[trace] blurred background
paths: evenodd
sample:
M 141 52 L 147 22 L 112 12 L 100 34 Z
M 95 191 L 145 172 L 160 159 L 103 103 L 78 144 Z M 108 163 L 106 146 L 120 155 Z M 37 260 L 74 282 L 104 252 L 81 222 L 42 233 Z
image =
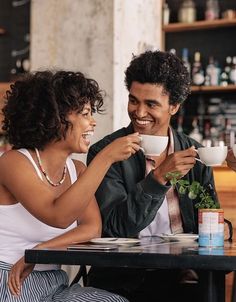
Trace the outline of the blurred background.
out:
M 106 92 L 105 105 L 105 114 L 96 116 L 98 126 L 93 141 L 94 142 L 111 132 L 128 124 L 129 120 L 127 114 L 127 93 L 124 83 L 124 72 L 133 56 L 150 49 L 157 49 L 170 51 L 175 53 L 183 60 L 191 75 L 192 83 L 192 92 L 189 98 L 176 116 L 172 120 L 173 127 L 188 134 L 205 145 L 217 145 L 224 144 L 231 146 L 235 142 L 236 122 L 236 45 L 235 41 L 236 31 L 236 0 L 73 0 L 0 0 L 0 91 L 1 97 L 11 82 L 24 72 L 47 69 L 60 69 L 80 71 L 97 80 L 101 88 Z M 1 133 L 0 140 L 3 150 L 8 148 L 4 139 L 5 134 Z
M 105 114 L 96 116 L 98 126 L 94 137 L 94 141 L 128 123 L 128 117 L 126 112 L 127 102 L 127 92 L 124 86 L 124 71 L 133 55 L 139 53 L 149 47 L 155 47 L 160 48 L 161 38 L 161 1 L 151 0 L 136 0 L 132 1 L 114 0 L 20 0 L 0 0 L 0 26 L 1 30 L 0 43 L 0 82 L 11 82 L 23 71 L 51 68 L 80 71 L 97 80 L 101 88 L 106 91 L 105 108 Z

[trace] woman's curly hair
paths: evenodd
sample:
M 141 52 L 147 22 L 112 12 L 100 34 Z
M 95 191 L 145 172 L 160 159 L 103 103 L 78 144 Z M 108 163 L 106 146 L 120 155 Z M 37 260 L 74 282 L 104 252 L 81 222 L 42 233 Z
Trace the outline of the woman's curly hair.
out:
M 61 140 L 66 136 L 67 131 L 72 125 L 67 119 L 68 114 L 73 111 L 81 112 L 86 103 L 91 103 L 92 112 L 102 112 L 103 96 L 98 84 L 95 80 L 87 78 L 80 72 L 62 71 L 53 72 L 51 71 L 39 71 L 35 73 L 29 73 L 10 86 L 11 89 L 6 92 L 6 103 L 3 109 L 4 120 L 3 121 L 3 128 L 10 143 L 14 149 L 23 148 L 33 149 L 37 148 L 42 150 L 49 142 Z
M 138 56 L 134 56 L 130 64 L 125 72 L 125 83 L 128 90 L 131 88 L 132 82 L 136 81 L 143 84 L 146 83 L 161 85 L 163 85 L 164 89 L 169 95 L 169 103 L 172 104 L 183 103 L 186 99 L 190 92 L 190 76 L 186 68 L 181 60 L 177 56 L 173 54 L 168 52 L 156 51 L 147 51 Z

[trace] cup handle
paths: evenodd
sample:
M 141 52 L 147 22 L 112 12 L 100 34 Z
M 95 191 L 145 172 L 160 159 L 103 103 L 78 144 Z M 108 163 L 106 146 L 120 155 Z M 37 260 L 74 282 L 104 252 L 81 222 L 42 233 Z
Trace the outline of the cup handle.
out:
M 139 147 L 139 151 L 140 150 L 144 153 L 145 153 L 145 149 L 141 147 Z
M 205 164 L 201 159 L 197 158 L 195 158 L 195 160 L 201 162 L 203 164 Z

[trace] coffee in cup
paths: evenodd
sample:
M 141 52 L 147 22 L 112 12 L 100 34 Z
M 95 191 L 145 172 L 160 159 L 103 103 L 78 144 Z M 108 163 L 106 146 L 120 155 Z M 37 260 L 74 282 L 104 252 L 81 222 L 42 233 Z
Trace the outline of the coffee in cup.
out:
M 141 148 L 142 148 L 145 155 L 152 156 L 158 156 L 166 149 L 168 142 L 169 137 L 168 136 L 164 136 L 148 135 L 141 134 L 140 136 L 141 138 Z
M 227 146 L 214 146 L 212 147 L 201 147 L 196 150 L 199 156 L 201 161 L 207 166 L 218 166 L 222 164 L 225 160 L 227 156 L 227 152 L 228 148 Z

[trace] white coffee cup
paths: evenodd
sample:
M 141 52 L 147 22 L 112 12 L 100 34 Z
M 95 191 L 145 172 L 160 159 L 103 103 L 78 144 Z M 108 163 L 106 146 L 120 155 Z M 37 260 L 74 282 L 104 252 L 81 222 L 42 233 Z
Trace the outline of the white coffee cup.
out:
M 236 144 L 234 144 L 232 148 L 235 159 L 236 157 Z
M 218 166 L 222 164 L 225 160 L 227 156 L 227 152 L 228 148 L 227 146 L 215 146 L 211 147 L 201 147 L 197 149 L 197 152 L 199 156 L 201 161 L 207 166 Z
M 145 155 L 152 156 L 158 156 L 166 149 L 168 142 L 168 136 L 164 136 L 148 135 L 141 134 L 140 136 L 141 138 L 141 146 Z

